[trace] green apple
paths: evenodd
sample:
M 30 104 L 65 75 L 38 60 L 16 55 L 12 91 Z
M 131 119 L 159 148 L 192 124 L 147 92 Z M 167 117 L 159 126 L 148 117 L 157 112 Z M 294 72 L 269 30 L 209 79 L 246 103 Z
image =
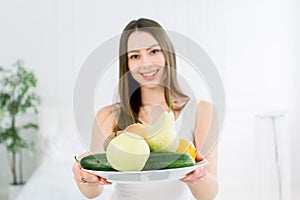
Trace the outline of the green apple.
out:
M 150 150 L 148 145 L 144 139 L 139 135 L 127 132 L 125 132 L 112 139 L 108 145 L 106 150 L 106 154 L 108 162 L 110 163 L 113 168 L 119 171 L 138 171 L 142 170 L 147 160 L 150 155 Z

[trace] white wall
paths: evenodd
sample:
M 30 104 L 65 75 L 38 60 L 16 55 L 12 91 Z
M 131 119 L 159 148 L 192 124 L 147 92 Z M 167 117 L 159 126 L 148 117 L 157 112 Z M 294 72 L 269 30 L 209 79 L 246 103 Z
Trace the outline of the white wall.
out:
M 292 155 L 293 161 L 292 166 L 293 182 L 298 186 L 297 189 L 299 192 L 300 184 L 300 173 L 298 169 L 300 168 L 300 158 L 298 153 L 299 151 L 300 132 L 299 128 L 300 108 L 300 81 L 299 77 L 300 73 L 300 59 L 299 55 L 300 51 L 300 36 L 299 38 L 300 32 L 300 12 L 299 14 L 300 6 L 300 1 L 294 0 L 293 3 L 293 25 L 294 23 L 293 30 L 294 28 L 293 37 L 294 41 L 292 46 L 293 52 L 293 68 L 292 72 L 293 76 L 292 80 L 292 87 L 294 92 L 293 95 L 293 109 L 291 109 L 292 115 L 292 122 L 290 132 L 291 130 L 292 146 Z
M 249 2 L 232 0 L 225 3 L 225 16 L 226 66 L 226 90 L 228 103 L 227 118 L 220 144 L 220 163 L 219 170 L 221 183 L 225 186 L 232 185 L 232 190 L 239 191 L 236 195 L 248 193 L 239 184 L 246 184 L 251 192 L 249 199 L 278 199 L 274 196 L 278 190 L 276 185 L 267 187 L 259 184 L 262 178 L 273 178 L 276 174 L 274 170 L 275 166 L 270 156 L 274 156 L 271 125 L 268 120 L 256 120 L 255 115 L 270 111 L 287 111 L 286 117 L 278 122 L 277 126 L 281 139 L 280 149 L 281 153 L 281 167 L 283 175 L 285 199 L 290 199 L 289 189 L 290 169 L 294 162 L 290 163 L 290 141 L 292 136 L 291 132 L 287 131 L 293 109 L 292 102 L 292 97 L 295 92 L 292 88 L 293 61 L 293 43 L 292 4 L 287 1 L 253 1 Z M 221 196 L 230 193 L 230 188 L 221 191 Z M 232 191 L 232 195 L 236 192 Z
M 56 95 L 57 81 L 56 77 L 57 71 L 57 52 L 55 28 L 56 24 L 55 23 L 54 3 L 50 1 L 45 2 L 35 1 L 30 1 L 26 2 L 22 1 L 0 1 L 0 22 L 1 26 L 0 47 L 0 66 L 8 67 L 19 58 L 25 59 L 26 66 L 34 70 L 38 76 L 39 86 L 39 91 L 44 99 L 50 99 L 54 100 Z M 0 198 L 5 199 L 8 184 L 11 182 L 12 178 L 6 160 L 6 153 L 2 145 L 0 151 L 1 159 L 0 166 L 1 170 L 0 175 Z M 25 180 L 30 176 L 36 165 L 36 157 L 30 157 L 25 153 L 24 162 L 24 176 Z M 34 138 L 37 136 L 31 136 Z
M 185 34 L 198 43 L 205 49 L 218 68 L 225 85 L 228 106 L 226 123 L 220 140 L 219 171 L 219 176 L 221 187 L 219 198 L 233 195 L 239 185 L 247 185 L 249 190 L 254 190 L 255 197 L 259 197 L 259 186 L 255 186 L 259 164 L 249 161 L 255 161 L 260 131 L 254 119 L 255 115 L 270 110 L 293 110 L 293 98 L 300 100 L 299 92 L 295 95 L 300 83 L 296 82 L 299 72 L 299 60 L 295 60 L 296 56 L 295 52 L 299 52 L 299 45 L 293 49 L 296 36 L 300 33 L 299 28 L 294 31 L 297 17 L 296 10 L 291 1 L 278 0 L 274 1 L 268 0 L 240 1 L 236 0 L 192 1 L 185 2 L 180 0 L 152 1 L 111 1 L 104 3 L 96 0 L 82 1 L 77 0 L 29 1 L 14 0 L 5 2 L 1 0 L 0 13 L 1 34 L 0 41 L 0 65 L 8 66 L 18 58 L 25 59 L 27 66 L 35 70 L 39 81 L 39 90 L 44 102 L 40 115 L 42 128 L 41 134 L 48 135 L 54 135 L 59 130 L 71 130 L 72 120 L 71 110 L 73 87 L 80 67 L 89 54 L 104 41 L 119 33 L 130 20 L 142 17 L 150 17 L 160 22 L 165 28 Z M 298 170 L 300 161 L 294 160 L 287 166 L 287 170 L 294 165 L 293 170 L 295 182 L 300 180 L 300 175 Z M 0 184 L 0 194 L 5 192 L 9 178 L 8 174 L 1 171 Z M 286 136 L 285 140 L 300 139 L 295 122 L 291 132 L 285 132 Z M 299 151 L 298 143 L 292 142 L 293 153 Z M 6 170 L 6 162 L 0 162 L 1 169 Z M 5 156 L 2 148 L 0 149 L 1 159 Z M 287 141 L 285 145 L 285 153 L 290 145 Z M 28 176 L 36 165 L 27 171 Z M 287 128 L 284 121 L 280 127 Z M 293 112 L 295 121 L 298 114 Z M 98 105 L 106 104 L 105 100 Z

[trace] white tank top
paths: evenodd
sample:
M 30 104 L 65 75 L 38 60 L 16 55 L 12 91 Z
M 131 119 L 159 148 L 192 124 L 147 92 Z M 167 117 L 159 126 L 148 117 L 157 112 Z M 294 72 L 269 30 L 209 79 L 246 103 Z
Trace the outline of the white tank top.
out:
M 184 182 L 177 180 L 173 181 L 149 182 L 136 183 L 132 184 L 116 183 L 112 194 L 109 200 L 187 200 L 194 199 L 188 187 Z M 190 141 L 194 142 L 194 130 L 196 119 L 197 108 L 198 103 L 194 100 L 190 99 L 186 105 L 182 110 L 180 114 L 176 120 L 176 129 L 179 138 L 183 138 Z

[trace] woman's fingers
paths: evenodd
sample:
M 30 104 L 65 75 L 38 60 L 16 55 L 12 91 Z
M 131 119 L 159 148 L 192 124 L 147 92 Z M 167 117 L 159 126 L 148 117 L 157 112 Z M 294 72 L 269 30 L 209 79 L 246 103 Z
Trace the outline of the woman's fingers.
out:
M 111 182 L 105 181 L 107 180 L 103 178 L 87 172 L 82 170 L 82 168 L 79 163 L 75 162 L 72 168 L 72 170 L 74 175 L 74 179 L 78 182 L 83 183 L 81 184 L 86 184 L 90 186 L 95 186 L 99 185 L 112 184 Z M 86 156 L 90 155 L 89 151 L 88 153 L 87 151 L 86 153 L 79 156 L 78 157 L 79 160 Z
M 198 162 L 202 161 L 204 159 L 198 151 L 197 150 L 195 161 Z
M 112 183 L 108 181 L 104 178 L 96 176 L 94 176 L 98 178 L 96 180 L 94 177 L 84 178 L 84 176 L 82 176 L 80 181 L 82 184 L 86 184 L 90 186 L 104 185 L 108 185 L 112 184 Z
M 85 184 L 90 186 L 94 186 L 101 185 L 100 179 L 101 178 L 97 176 L 84 171 L 82 169 L 80 166 L 75 166 L 73 169 L 73 171 L 75 171 L 74 175 L 74 179 L 78 182 L 82 184 Z
M 200 181 L 204 179 L 204 177 L 208 174 L 207 167 L 206 165 L 198 169 L 197 169 L 187 174 L 184 178 L 180 179 L 182 181 L 191 184 L 193 184 Z M 195 160 L 196 162 L 200 162 L 203 161 L 204 157 L 197 151 Z
M 112 184 L 112 183 L 108 181 L 104 178 L 100 177 L 100 183 L 104 185 L 108 184 L 108 185 Z
M 182 181 L 187 183 L 191 183 L 192 184 L 197 182 L 203 180 L 206 175 L 208 174 L 207 167 L 205 166 L 201 168 L 193 171 L 186 175 L 184 178 L 180 179 Z

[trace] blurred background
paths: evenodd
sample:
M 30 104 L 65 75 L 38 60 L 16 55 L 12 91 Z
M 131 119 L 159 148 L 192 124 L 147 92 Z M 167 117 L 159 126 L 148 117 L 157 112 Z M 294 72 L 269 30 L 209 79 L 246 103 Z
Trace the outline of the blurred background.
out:
M 129 0 L 123 1 L 71 0 L 26 0 L 14 0 L 8 1 L 0 0 L 0 66 L 9 67 L 18 59 L 24 59 L 26 67 L 34 71 L 38 80 L 38 92 L 42 99 L 38 120 L 40 127 L 38 134 L 25 134 L 27 138 L 37 143 L 37 151 L 32 155 L 24 154 L 24 175 L 26 182 L 17 199 L 84 199 L 73 182 L 71 169 L 74 156 L 84 151 L 77 134 L 72 115 L 72 98 L 76 77 L 83 63 L 92 51 L 105 41 L 120 33 L 126 24 L 133 19 L 145 17 L 158 21 L 164 28 L 181 33 L 192 39 L 204 49 L 216 65 L 224 84 L 226 96 L 226 117 L 219 142 L 218 171 L 220 190 L 216 199 L 300 199 L 300 169 L 299 146 L 300 132 L 298 127 L 300 115 L 300 78 L 299 56 L 300 48 L 300 2 L 295 0 L 255 0 L 251 1 L 239 0 L 199 0 L 182 1 L 178 0 L 152 1 Z M 6 200 L 10 197 L 9 188 L 11 177 L 5 149 L 2 144 L 0 148 L 0 199 Z M 108 104 L 110 99 L 106 97 L 100 98 L 98 107 Z M 87 127 L 86 137 L 89 137 L 90 131 Z M 117 77 L 116 71 L 110 72 Z

